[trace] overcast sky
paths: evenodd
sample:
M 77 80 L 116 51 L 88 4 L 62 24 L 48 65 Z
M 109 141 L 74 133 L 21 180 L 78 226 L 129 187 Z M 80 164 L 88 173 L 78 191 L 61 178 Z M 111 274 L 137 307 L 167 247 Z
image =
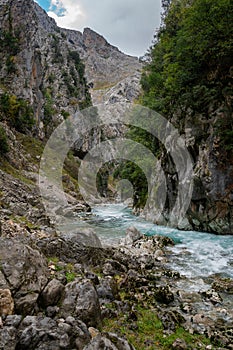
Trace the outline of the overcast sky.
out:
M 89 27 L 105 37 L 111 44 L 116 46 L 125 53 L 138 56 L 142 56 L 147 50 L 151 44 L 156 28 L 158 28 L 160 23 L 161 0 L 36 0 L 47 12 L 50 16 L 54 18 L 59 26 L 71 29 L 76 29 L 82 32 L 84 27 Z

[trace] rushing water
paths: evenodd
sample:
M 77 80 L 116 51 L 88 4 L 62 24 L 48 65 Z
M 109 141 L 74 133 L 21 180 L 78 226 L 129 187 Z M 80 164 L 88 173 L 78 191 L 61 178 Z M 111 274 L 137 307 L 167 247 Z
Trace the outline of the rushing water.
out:
M 133 215 L 131 210 L 120 204 L 109 204 L 95 207 L 87 220 L 90 225 L 94 226 L 95 230 L 98 234 L 102 241 L 108 244 L 116 244 L 120 238 L 125 236 L 125 232 L 128 227 L 134 226 L 145 234 L 150 235 L 158 234 L 171 237 L 176 242 L 175 246 L 170 248 L 172 259 L 172 268 L 179 271 L 181 274 L 190 278 L 207 277 L 216 274 L 218 274 L 224 277 L 229 277 L 233 278 L 233 236 L 220 236 L 211 234 L 192 231 L 181 231 L 166 227 L 158 226 Z

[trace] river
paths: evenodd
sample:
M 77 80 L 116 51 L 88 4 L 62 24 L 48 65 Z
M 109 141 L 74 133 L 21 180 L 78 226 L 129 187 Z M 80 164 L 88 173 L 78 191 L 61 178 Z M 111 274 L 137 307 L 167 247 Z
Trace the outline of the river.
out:
M 214 275 L 233 278 L 233 236 L 229 235 L 225 236 L 221 236 L 212 234 L 193 231 L 182 231 L 175 229 L 155 225 L 143 219 L 132 214 L 131 210 L 122 204 L 109 204 L 94 207 L 91 214 L 86 219 L 88 223 L 93 227 L 99 236 L 103 243 L 116 245 L 120 238 L 125 236 L 125 232 L 128 227 L 134 226 L 143 233 L 149 235 L 153 235 L 157 234 L 167 236 L 174 240 L 175 246 L 169 248 L 170 254 L 169 263 L 171 268 L 180 272 L 184 276 L 197 281 L 198 277 L 202 281 Z

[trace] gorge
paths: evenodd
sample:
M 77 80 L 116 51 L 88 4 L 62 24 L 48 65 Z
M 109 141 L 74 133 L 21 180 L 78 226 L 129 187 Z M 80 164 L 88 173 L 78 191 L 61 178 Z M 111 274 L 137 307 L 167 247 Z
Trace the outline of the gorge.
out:
M 0 0 L 0 350 L 109 349 L 113 350 L 176 349 L 232 349 L 233 345 L 233 230 L 232 101 L 232 27 L 230 20 L 233 6 L 229 0 L 194 0 L 164 1 L 164 19 L 153 44 L 143 62 L 134 57 L 126 55 L 110 44 L 99 34 L 88 28 L 81 32 L 60 28 L 33 0 Z M 60 125 L 64 125 L 63 141 L 74 135 L 81 135 L 70 147 L 60 171 L 60 156 L 64 150 L 57 148 L 47 149 L 50 157 L 45 180 L 41 171 L 46 158 L 46 145 Z M 193 188 L 181 197 L 190 199 L 189 207 L 182 220 L 172 226 L 168 219 L 177 200 L 181 210 L 183 205 L 177 186 L 188 184 L 187 178 L 178 178 L 182 174 L 192 174 Z M 87 192 L 97 189 L 101 195 L 95 200 L 85 201 L 80 170 L 87 161 L 102 165 L 97 172 L 84 172 Z M 162 215 L 157 219 L 155 201 L 143 208 L 151 193 L 163 201 Z M 114 157 L 114 140 L 118 140 L 118 158 L 104 162 L 98 147 L 105 145 L 109 158 Z M 151 188 L 145 174 L 132 162 L 138 157 L 148 176 L 152 172 Z M 166 126 L 157 132 L 167 136 L 159 141 L 151 134 L 162 125 Z M 46 209 L 45 200 L 54 201 L 52 216 Z M 146 123 L 153 113 L 158 118 L 154 126 Z M 177 149 L 180 162 L 181 170 L 172 156 Z M 132 110 L 141 129 L 131 122 Z M 74 121 L 78 131 L 74 134 L 69 131 Z M 96 126 L 86 133 L 88 122 Z M 119 123 L 124 113 L 127 124 Z M 53 185 L 56 177 L 61 188 Z M 180 142 L 181 148 L 176 148 L 175 141 Z M 97 184 L 91 187 L 93 177 Z M 187 153 L 192 161 L 187 162 Z M 91 154 L 91 161 L 86 157 Z

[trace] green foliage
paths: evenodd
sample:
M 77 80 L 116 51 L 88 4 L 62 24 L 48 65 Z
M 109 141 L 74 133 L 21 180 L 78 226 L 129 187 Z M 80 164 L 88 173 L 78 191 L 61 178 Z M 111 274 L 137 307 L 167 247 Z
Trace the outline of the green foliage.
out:
M 134 207 L 136 208 L 145 206 L 148 196 L 148 185 L 147 180 L 145 175 L 141 169 L 136 163 L 129 161 L 125 161 L 115 170 L 114 175 L 114 179 L 126 179 L 130 181 L 133 186 L 134 190 L 133 196 L 134 200 Z M 160 151 L 160 144 L 158 140 L 154 136 L 143 129 L 131 126 L 127 134 L 127 138 L 141 145 L 145 146 L 146 150 L 143 160 L 147 168 L 150 163 L 149 157 L 147 159 L 148 150 L 156 156 L 158 156 Z M 137 146 L 133 146 L 131 152 L 133 156 L 137 158 L 137 153 L 138 151 Z M 141 156 L 139 153 L 138 157 L 138 161 L 142 164 Z
M 220 139 L 220 145 L 227 151 L 233 151 L 233 125 L 231 99 L 232 93 L 231 69 L 233 53 L 233 27 L 231 23 L 233 15 L 233 2 L 229 0 L 162 0 L 164 11 L 162 18 L 162 25 L 156 34 L 154 42 L 147 56 L 148 62 L 144 69 L 141 80 L 143 91 L 140 101 L 143 105 L 160 113 L 169 119 L 174 118 L 182 134 L 186 116 L 191 110 L 196 126 L 201 122 L 195 120 L 195 116 L 199 115 L 208 122 L 210 118 L 210 111 L 218 110 L 220 106 L 228 110 L 214 127 L 215 133 Z M 122 174 L 128 176 L 133 182 L 139 195 L 136 205 L 143 205 L 145 201 L 146 184 L 141 175 L 140 171 L 134 164 L 127 162 L 121 170 Z M 145 132 L 131 128 L 129 134 L 130 138 L 144 145 L 157 156 L 162 152 L 162 146 Z
M 5 131 L 3 127 L 1 125 L 0 128 L 0 155 L 4 155 L 5 154 L 9 151 L 9 147 L 7 139 L 7 136 Z
M 2 31 L 0 34 L 0 48 L 4 49 L 5 50 L 10 54 L 14 56 L 19 52 L 19 38 L 16 36 L 10 31 Z
M 138 319 L 135 326 L 136 326 L 137 331 L 133 330 L 130 330 L 129 323 L 124 318 L 124 314 L 116 319 L 107 319 L 104 323 L 104 332 L 113 332 L 120 331 L 130 342 L 134 346 L 136 350 L 153 350 L 155 349 L 168 350 L 173 348 L 172 345 L 177 338 L 182 339 L 186 342 L 189 348 L 200 348 L 201 343 L 201 349 L 205 349 L 211 342 L 203 335 L 191 334 L 183 328 L 178 326 L 174 333 L 169 335 L 165 335 L 162 323 L 159 319 L 157 315 L 156 310 L 146 309 L 142 309 L 140 306 L 137 311 L 137 317 Z
M 70 116 L 70 113 L 64 110 L 61 110 L 61 114 L 65 120 L 66 119 Z
M 225 109 L 223 112 L 224 112 L 224 118 L 220 118 L 217 123 L 216 128 L 216 133 L 215 131 L 216 136 L 220 137 L 220 143 L 223 148 L 225 151 L 230 152 L 233 150 L 233 121 L 231 113 L 231 111 Z
M 21 98 L 18 98 L 14 95 L 10 95 L 6 93 L 4 93 L 0 98 L 0 112 L 1 110 L 3 116 L 2 119 L 7 121 L 7 122 L 10 126 L 15 128 L 17 131 L 21 132 L 25 132 L 32 129 L 35 123 L 33 116 L 33 112 L 32 108 L 28 102 Z
M 51 89 L 47 88 L 44 93 L 45 100 L 44 109 L 44 119 L 45 125 L 48 125 L 51 121 L 54 114 L 55 114 L 54 103 L 52 98 Z
M 233 15 L 233 3 L 229 0 L 173 0 L 166 8 L 166 13 L 163 24 L 157 34 L 154 45 L 151 49 L 150 54 L 151 62 L 146 68 L 142 78 L 142 84 L 144 92 L 142 102 L 149 107 L 163 113 L 168 116 L 175 112 L 179 109 L 186 110 L 190 108 L 194 111 L 207 113 L 209 104 L 216 101 L 216 104 L 225 100 L 222 91 L 224 87 L 228 85 L 229 81 L 229 66 L 233 52 L 233 29 L 231 23 L 231 19 Z
M 76 85 L 76 89 L 79 85 L 82 85 L 83 89 L 82 90 L 78 89 L 78 93 L 83 93 L 85 98 L 81 101 L 79 102 L 79 106 L 80 110 L 84 109 L 92 105 L 91 100 L 91 95 L 90 95 L 85 76 L 85 66 L 81 59 L 80 58 L 79 53 L 76 51 L 69 51 L 68 56 L 69 61 L 74 63 L 75 71 L 71 66 L 70 73 L 71 74 L 75 87 Z M 79 78 L 79 82 L 76 75 L 75 70 L 77 71 Z
M 133 186 L 134 190 L 133 196 L 134 200 L 134 207 L 143 207 L 145 204 L 148 196 L 147 191 L 148 187 L 147 180 L 144 174 L 140 168 L 141 167 L 137 166 L 134 162 L 128 161 L 124 161 L 126 162 L 122 162 L 120 166 L 116 168 L 116 169 L 113 175 L 115 179 L 121 178 L 122 179 L 126 179 L 130 181 Z
M 54 51 L 53 64 L 62 64 L 64 63 L 64 59 L 60 50 L 60 41 L 58 36 L 54 34 L 53 33 L 52 38 L 53 38 L 51 46 L 52 47 Z
M 8 56 L 6 60 L 7 73 L 9 74 L 14 73 L 16 73 L 17 69 L 16 68 L 15 61 L 15 57 L 13 56 Z
M 75 280 L 76 276 L 77 275 L 73 272 L 66 272 L 66 275 L 67 283 L 73 282 Z
M 19 51 L 19 39 L 17 35 L 13 34 L 12 30 L 8 30 L 10 31 L 4 31 L 0 32 L 0 52 L 2 51 L 4 55 L 7 72 L 9 74 L 16 73 L 15 57 Z

